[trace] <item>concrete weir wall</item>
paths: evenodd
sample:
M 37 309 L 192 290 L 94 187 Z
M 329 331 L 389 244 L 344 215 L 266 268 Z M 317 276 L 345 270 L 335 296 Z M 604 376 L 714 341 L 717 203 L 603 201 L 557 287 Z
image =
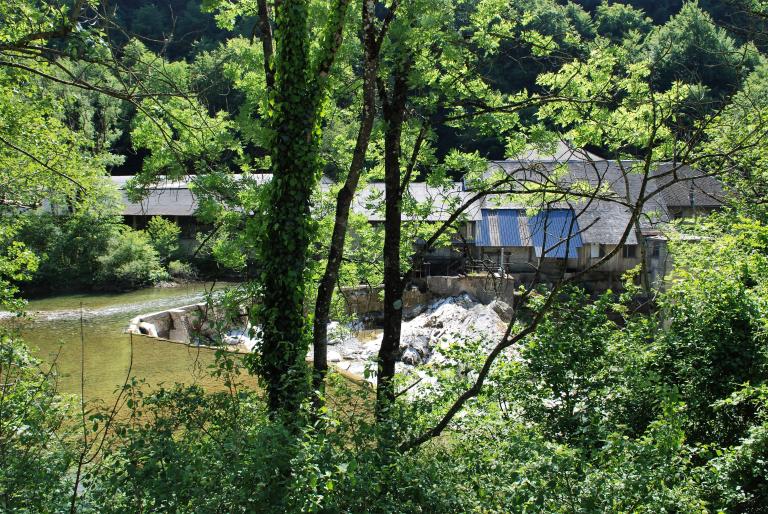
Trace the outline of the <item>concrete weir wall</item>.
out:
M 403 298 L 405 319 L 410 319 L 418 315 L 434 300 L 467 294 L 486 306 L 495 300 L 500 300 L 513 307 L 515 303 L 515 291 L 527 277 L 517 274 L 509 277 L 481 276 L 432 276 L 416 279 L 405 293 Z M 131 321 L 127 331 L 187 343 L 200 339 L 193 336 L 213 337 L 216 331 L 209 320 L 215 320 L 215 313 L 211 313 L 205 303 L 201 303 L 138 316 Z M 383 286 L 358 286 L 341 289 L 346 302 L 347 313 L 373 323 L 380 321 L 383 315 Z M 600 276 L 582 283 L 588 290 L 604 290 L 612 286 L 619 285 Z M 243 315 L 240 321 L 244 324 L 248 322 Z
M 179 342 L 187 343 L 191 341 L 191 335 L 194 329 L 194 324 L 205 317 L 206 304 L 200 303 L 158 312 L 140 315 L 130 321 L 126 332 L 147 335 Z
M 516 282 L 512 279 L 477 277 L 460 277 L 434 276 L 418 280 L 404 295 L 405 318 L 410 319 L 417 315 L 431 302 L 436 299 L 467 294 L 487 305 L 495 299 L 501 299 L 512 306 Z M 205 303 L 199 303 L 163 311 L 139 315 L 131 320 L 126 332 L 146 335 L 178 342 L 189 343 L 193 341 L 195 335 L 205 334 L 213 331 L 208 320 L 216 317 L 211 315 Z M 383 314 L 383 287 L 358 286 L 343 289 L 341 293 L 345 296 L 348 313 L 372 321 L 377 321 Z
M 431 276 L 413 281 L 412 287 L 405 292 L 403 299 L 406 319 L 419 313 L 421 308 L 436 299 L 468 294 L 484 304 L 489 304 L 496 298 L 514 306 L 514 293 L 519 282 L 512 278 L 505 278 L 478 276 Z M 345 298 L 348 314 L 371 318 L 376 318 L 383 313 L 383 286 L 358 286 L 356 287 L 343 288 L 342 293 Z

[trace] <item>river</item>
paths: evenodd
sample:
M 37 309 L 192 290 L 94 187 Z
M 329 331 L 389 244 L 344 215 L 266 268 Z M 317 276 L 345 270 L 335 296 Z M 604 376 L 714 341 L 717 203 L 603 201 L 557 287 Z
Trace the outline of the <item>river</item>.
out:
M 122 386 L 128 375 L 144 380 L 150 385 L 181 383 L 202 385 L 209 390 L 222 388 L 223 384 L 208 375 L 208 368 L 214 361 L 214 351 L 122 333 L 130 319 L 137 315 L 198 302 L 202 299 L 207 284 L 194 283 L 171 288 L 149 288 L 121 294 L 77 294 L 52 297 L 30 301 L 27 307 L 28 319 L 22 321 L 5 319 L 5 323 L 19 325 L 22 336 L 35 353 L 48 365 L 55 363 L 59 379 L 58 388 L 60 392 L 81 394 L 81 386 L 86 401 L 101 400 L 108 402 L 115 397 L 116 390 Z M 249 376 L 243 381 L 256 388 L 256 380 Z M 82 316 L 82 343 L 81 338 L 81 312 Z

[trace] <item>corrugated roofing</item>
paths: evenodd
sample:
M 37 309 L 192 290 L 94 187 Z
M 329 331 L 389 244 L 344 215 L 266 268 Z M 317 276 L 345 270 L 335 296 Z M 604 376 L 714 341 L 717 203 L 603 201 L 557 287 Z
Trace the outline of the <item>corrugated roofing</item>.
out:
M 496 247 L 515 247 L 524 246 L 521 237 L 519 218 L 522 211 L 510 209 L 501 209 L 495 210 L 487 209 L 483 209 L 478 235 L 476 242 L 477 246 Z
M 541 211 L 529 218 L 528 226 L 533 244 L 537 257 L 557 258 L 576 258 L 578 254 L 578 248 L 583 246 L 578 223 L 570 209 L 548 209 Z
M 528 218 L 523 209 L 482 209 L 476 245 L 484 247 L 526 247 L 533 246 L 538 257 L 544 253 L 547 258 L 577 258 L 578 250 L 583 244 L 578 222 L 573 211 L 569 209 L 545 209 Z

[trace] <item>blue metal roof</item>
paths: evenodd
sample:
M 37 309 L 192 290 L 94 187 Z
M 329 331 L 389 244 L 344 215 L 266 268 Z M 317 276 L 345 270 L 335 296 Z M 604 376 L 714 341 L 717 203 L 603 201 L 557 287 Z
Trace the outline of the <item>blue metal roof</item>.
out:
M 545 252 L 545 257 L 552 258 L 565 258 L 567 253 L 568 258 L 575 258 L 579 255 L 577 249 L 583 245 L 578 224 L 571 209 L 547 209 L 539 212 L 534 216 L 530 217 L 528 224 L 532 242 L 537 256 L 541 256 L 542 252 Z
M 478 246 L 493 247 L 516 247 L 523 246 L 521 241 L 519 221 L 522 211 L 515 209 L 482 209 L 482 216 L 475 244 Z
M 565 258 L 567 253 L 568 258 L 576 258 L 578 254 L 578 248 L 583 246 L 579 227 L 572 210 L 568 209 L 546 209 L 529 218 L 525 217 L 525 212 L 521 209 L 483 209 L 475 244 L 484 247 L 534 247 L 536 255 L 540 257 L 543 251 L 546 258 Z M 568 239 L 569 230 L 571 235 Z

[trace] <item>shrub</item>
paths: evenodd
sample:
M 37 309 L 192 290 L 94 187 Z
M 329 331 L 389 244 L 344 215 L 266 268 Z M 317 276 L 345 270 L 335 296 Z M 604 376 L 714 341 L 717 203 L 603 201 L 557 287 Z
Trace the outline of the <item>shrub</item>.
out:
M 196 273 L 192 265 L 188 263 L 176 260 L 168 262 L 168 271 L 169 275 L 175 279 L 186 280 L 191 280 L 196 278 Z
M 667 289 L 657 300 L 661 308 L 661 317 L 666 328 L 657 339 L 658 373 L 679 391 L 680 399 L 686 403 L 690 423 L 686 431 L 689 441 L 730 446 L 740 442 L 755 419 L 755 406 L 747 402 L 732 405 L 727 408 L 714 408 L 717 402 L 729 397 L 746 384 L 757 385 L 768 380 L 768 334 L 765 329 L 768 324 L 768 304 L 766 300 L 768 281 L 768 226 L 744 220 L 731 220 L 725 233 L 712 232 L 715 238 L 705 238 L 694 245 L 681 242 L 673 246 L 675 271 Z
M 119 233 L 120 227 L 119 218 L 114 216 L 100 216 L 87 213 L 79 213 L 69 216 L 56 216 L 46 213 L 30 213 L 23 216 L 21 228 L 17 238 L 36 254 L 39 260 L 38 269 L 27 283 L 27 288 L 39 288 L 49 290 L 64 290 L 87 289 L 93 286 L 96 273 L 99 267 L 99 257 L 105 254 L 110 243 Z
M 166 263 L 179 254 L 179 239 L 181 230 L 179 226 L 175 223 L 158 216 L 153 216 L 149 221 L 146 230 L 150 243 L 158 253 L 161 262 Z
M 759 421 L 748 429 L 745 437 L 736 445 L 721 452 L 707 464 L 713 472 L 707 476 L 706 489 L 712 498 L 712 504 L 722 503 L 722 510 L 727 512 L 762 513 L 768 503 L 768 461 L 768 405 L 768 384 L 763 384 L 758 387 L 746 386 L 725 400 L 718 402 L 718 407 L 722 408 L 747 403 L 751 404 L 757 409 Z
M 157 252 L 149 242 L 148 237 L 144 232 L 125 229 L 121 234 L 110 241 L 106 254 L 98 258 L 99 269 L 96 275 L 96 282 L 99 287 L 107 289 L 128 289 L 137 288 L 153 284 L 169 277 L 160 262 Z
M 40 371 L 40 362 L 31 357 L 23 343 L 3 328 L 0 332 L 0 465 L 0 512 L 61 512 L 68 508 L 68 502 L 73 490 L 71 468 L 76 459 L 76 448 L 74 441 L 73 405 L 68 399 L 56 394 L 54 382 L 50 374 Z
M 403 453 L 375 443 L 391 436 L 390 426 L 372 424 L 349 406 L 366 401 L 365 392 L 351 390 L 333 387 L 332 411 L 327 423 L 334 430 L 319 430 L 307 425 L 297 432 L 268 417 L 259 394 L 231 387 L 230 392 L 206 393 L 198 386 L 164 389 L 148 394 L 136 391 L 131 398 L 136 413 L 142 412 L 141 423 L 134 418 L 115 428 L 121 442 L 86 486 L 86 502 L 98 506 L 100 512 L 261 512 L 268 513 L 323 512 L 409 513 L 416 512 L 591 512 L 662 512 L 699 513 L 704 511 L 691 461 L 691 449 L 685 445 L 677 406 L 669 406 L 642 437 L 632 438 L 616 433 L 607 435 L 604 447 L 591 451 L 551 441 L 535 424 L 518 423 L 486 413 L 468 415 L 461 430 L 413 452 Z M 405 417 L 396 422 L 408 425 L 414 420 Z

